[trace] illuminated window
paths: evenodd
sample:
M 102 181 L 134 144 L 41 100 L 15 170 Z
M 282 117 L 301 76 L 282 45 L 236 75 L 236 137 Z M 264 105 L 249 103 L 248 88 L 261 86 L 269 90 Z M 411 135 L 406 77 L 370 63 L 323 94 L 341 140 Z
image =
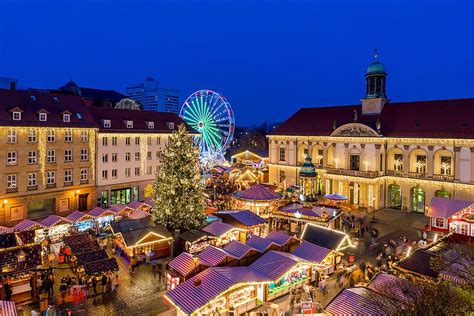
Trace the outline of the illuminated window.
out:
M 28 164 L 36 164 L 37 162 L 37 151 L 29 151 L 28 154 Z
M 73 140 L 72 131 L 70 130 L 65 130 L 64 135 L 64 141 L 67 142 L 72 142 Z
M 73 160 L 73 154 L 72 149 L 66 149 L 64 155 L 64 161 L 67 162 L 72 162 Z
M 15 174 L 9 174 L 11 175 L 7 175 L 7 189 L 13 189 L 17 188 L 17 175 Z
M 10 128 L 7 132 L 7 143 L 11 143 L 9 144 L 16 143 L 17 141 L 17 134 L 16 130 L 11 130 Z
M 28 133 L 28 142 L 32 143 L 36 143 L 37 141 L 37 132 L 34 130 L 29 130 Z

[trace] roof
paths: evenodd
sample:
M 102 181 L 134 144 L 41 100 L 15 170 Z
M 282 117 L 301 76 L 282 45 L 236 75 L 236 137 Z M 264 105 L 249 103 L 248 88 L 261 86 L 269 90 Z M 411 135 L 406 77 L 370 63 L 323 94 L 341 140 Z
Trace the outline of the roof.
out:
M 131 212 L 131 213 L 127 215 L 130 219 L 138 219 L 145 218 L 151 215 L 149 213 L 139 209 L 136 209 Z
M 377 292 L 389 297 L 396 299 L 402 302 L 411 303 L 415 303 L 416 298 L 412 296 L 414 290 L 418 286 L 405 279 L 400 278 L 394 275 L 383 272 L 381 272 L 374 277 L 368 287 L 370 289 Z
M 237 228 L 229 224 L 216 221 L 214 221 L 202 229 L 205 232 L 211 235 L 218 237 L 222 236 L 231 231 L 234 229 L 238 229 Z
M 168 263 L 169 267 L 176 271 L 177 272 L 184 277 L 188 276 L 191 273 L 196 269 L 199 264 L 199 262 L 190 254 L 186 252 L 183 252 L 174 258 Z
M 431 259 L 436 257 L 436 254 L 432 252 L 422 249 L 420 249 L 413 252 L 410 256 L 405 258 L 398 263 L 399 267 L 405 270 L 426 276 L 434 278 L 438 278 L 438 272 L 434 271 L 431 266 L 430 261 Z
M 447 219 L 449 218 L 462 209 L 469 206 L 474 203 L 468 201 L 449 199 L 438 197 L 433 197 L 429 208 L 427 212 L 427 216 L 439 218 L 443 218 Z
M 316 169 L 314 163 L 313 165 L 312 160 L 308 153 L 305 158 L 305 160 L 300 170 L 299 175 L 305 177 L 316 177 L 317 175 Z
M 285 233 L 278 231 L 272 231 L 264 238 L 266 239 L 273 242 L 279 246 L 282 246 L 289 242 L 293 237 Z
M 72 92 L 84 98 L 90 99 L 101 100 L 108 100 L 113 102 L 117 102 L 126 97 L 126 96 L 114 90 L 108 90 L 92 88 L 80 87 L 75 82 L 71 80 L 63 86 L 58 89 L 63 91 Z
M 266 253 L 261 257 L 251 264 L 249 267 L 254 270 L 274 281 L 278 280 L 281 277 L 289 270 L 294 266 L 300 262 L 308 263 L 309 262 L 292 254 L 277 251 L 273 251 L 273 250 Z
M 75 128 L 95 128 L 96 124 L 90 113 L 80 97 L 73 95 L 68 95 L 32 90 L 8 90 L 0 89 L 0 126 L 25 126 Z M 21 120 L 13 120 L 11 110 L 17 108 L 22 110 Z M 47 121 L 39 121 L 38 113 L 41 109 L 48 112 Z M 70 122 L 64 122 L 62 113 L 66 111 L 71 112 Z
M 326 248 L 334 250 L 338 250 L 339 246 L 348 236 L 343 232 L 327 228 L 309 223 L 307 223 L 301 237 L 303 240 Z
M 256 235 L 251 236 L 246 242 L 246 244 L 259 251 L 260 252 L 264 252 L 271 247 L 274 243 L 271 241 L 261 237 L 260 237 Z
M 354 288 L 350 288 L 344 289 L 337 294 L 328 304 L 325 309 L 326 312 L 335 315 L 384 315 L 387 313 L 380 308 L 377 304 L 371 301 L 367 296 L 371 291 L 375 295 L 381 295 L 366 288 L 360 287 L 356 287 Z
M 42 227 L 46 227 L 45 226 L 37 222 L 33 221 L 29 219 L 26 219 L 22 221 L 14 226 L 14 230 L 23 231 L 24 231 L 36 226 Z
M 116 212 L 114 213 L 119 213 L 124 210 L 127 209 L 133 210 L 134 209 L 129 207 L 129 206 L 122 204 L 116 204 L 112 206 L 108 209 L 111 211 Z
M 274 200 L 282 198 L 281 194 L 278 193 L 271 190 L 265 186 L 260 184 L 254 184 L 249 188 L 243 191 L 235 193 L 235 196 L 240 199 L 247 200 L 252 200 L 265 201 Z
M 331 219 L 332 215 L 333 215 L 334 211 L 339 211 L 335 208 L 333 208 L 325 206 L 314 206 L 311 208 L 302 206 L 298 208 L 293 208 L 286 206 L 285 207 L 279 208 L 276 212 L 287 213 L 284 215 L 289 216 L 296 217 L 297 215 L 298 214 L 302 216 L 309 217 L 315 217 L 319 219 L 323 218 L 322 217 L 322 212 L 324 211 L 328 214 L 327 220 Z M 293 203 L 289 205 L 297 204 L 294 206 L 299 206 L 297 205 L 299 204 Z
M 164 239 L 171 238 L 171 235 L 168 231 L 165 226 L 161 225 L 157 225 L 152 222 L 149 218 L 144 218 L 136 220 L 130 219 L 126 219 L 110 223 L 110 227 L 111 227 L 114 234 L 121 233 L 122 237 L 127 245 L 128 246 L 136 245 L 141 239 L 150 234 L 156 235 L 160 236 L 159 239 Z
M 474 98 L 459 99 L 390 103 L 385 104 L 380 115 L 362 115 L 362 105 L 333 106 L 325 107 L 303 108 L 299 110 L 270 133 L 270 135 L 324 136 L 330 136 L 334 130 L 332 122 L 336 121 L 337 127 L 354 122 L 354 110 L 358 113 L 358 122 L 366 125 L 375 129 L 377 120 L 381 122 L 381 134 L 386 137 L 463 138 L 474 138 Z
M 177 130 L 178 126 L 184 123 L 187 127 L 189 132 L 194 132 L 177 114 L 169 112 L 163 112 L 139 110 L 119 109 L 114 109 L 98 107 L 90 107 L 89 109 L 97 125 L 102 132 L 122 132 L 133 133 L 137 132 L 156 133 L 171 133 Z M 111 121 L 111 128 L 103 128 L 103 119 L 107 119 Z M 127 120 L 133 121 L 133 128 L 127 128 L 124 122 Z M 150 129 L 147 124 L 147 122 L 154 122 L 154 128 Z M 170 129 L 167 123 L 174 123 L 174 127 Z
M 384 65 L 381 63 L 377 61 L 375 61 L 368 66 L 366 74 L 368 75 L 371 74 L 386 74 Z
M 179 235 L 179 238 L 185 241 L 191 242 L 192 243 L 204 237 L 209 237 L 209 235 L 205 232 L 198 230 L 193 229 L 191 230 L 186 231 Z
M 113 212 L 106 209 L 100 208 L 101 207 L 96 207 L 89 212 L 87 214 L 94 217 L 98 217 L 104 214 L 105 213 L 110 213 L 111 216 L 113 213 Z
M 136 201 L 132 201 L 126 205 L 128 206 L 128 207 L 132 209 L 136 209 L 144 205 L 144 202 Z
M 208 266 L 217 266 L 222 263 L 228 258 L 231 258 L 238 259 L 238 258 L 229 253 L 222 249 L 214 246 L 210 245 L 200 253 L 197 256 L 201 264 Z
M 67 220 L 72 221 L 72 222 L 77 221 L 83 217 L 89 215 L 85 213 L 80 211 L 74 211 L 66 217 Z
M 234 221 L 239 223 L 243 226 L 249 227 L 266 223 L 266 220 L 249 210 L 228 210 L 224 211 L 219 211 L 212 214 L 221 218 L 225 221 L 227 220 Z
M 235 240 L 234 240 L 229 243 L 223 248 L 226 252 L 240 259 L 241 259 L 246 255 L 253 250 L 255 251 L 256 250 L 252 247 L 239 241 Z
M 268 281 L 268 278 L 247 267 L 212 267 L 207 269 L 190 279 L 180 284 L 175 288 L 164 295 L 186 313 L 190 314 L 199 309 L 224 292 L 233 286 L 237 286 L 238 284 L 264 282 Z
M 327 248 L 322 247 L 308 242 L 302 242 L 301 245 L 296 248 L 292 253 L 294 255 L 309 261 L 314 262 L 320 263 L 321 262 L 325 259 L 332 250 Z
M 41 221 L 41 224 L 47 227 L 50 227 L 55 225 L 61 222 L 72 222 L 66 218 L 56 215 L 53 214 L 53 215 L 48 216 L 48 217 Z

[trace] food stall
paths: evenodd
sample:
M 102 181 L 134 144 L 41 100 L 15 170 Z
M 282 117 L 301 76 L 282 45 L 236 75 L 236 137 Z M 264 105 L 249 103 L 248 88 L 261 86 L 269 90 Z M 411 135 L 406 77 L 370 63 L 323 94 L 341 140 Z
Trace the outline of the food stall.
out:
M 98 207 L 95 208 L 86 214 L 90 215 L 89 216 L 93 217 L 96 223 L 96 224 L 99 229 L 104 228 L 113 221 L 114 221 L 115 217 L 115 213 L 109 210 Z
M 233 240 L 238 240 L 245 243 L 247 236 L 247 230 L 232 226 L 230 224 L 214 221 L 202 229 L 202 231 L 212 236 L 216 237 L 215 242 L 215 246 L 221 247 L 227 244 Z
M 269 230 L 269 226 L 266 220 L 258 215 L 254 213 L 249 210 L 226 210 L 212 213 L 219 218 L 225 223 L 227 223 L 239 228 L 245 229 L 247 232 L 247 238 L 253 235 L 264 237 L 268 234 Z
M 73 229 L 79 232 L 87 231 L 87 230 L 95 228 L 95 218 L 83 212 L 78 211 L 74 211 L 65 218 L 70 221 L 72 224 Z
M 71 221 L 66 218 L 56 215 L 51 215 L 40 222 L 45 228 L 37 231 L 37 236 L 41 241 L 47 238 L 50 240 L 51 244 L 58 243 L 62 242 L 62 238 L 67 234 L 68 234 L 72 226 Z
M 196 254 L 204 250 L 210 245 L 215 244 L 217 238 L 203 231 L 199 230 L 192 229 L 182 233 L 178 237 L 179 242 L 180 240 L 181 245 L 181 249 L 191 254 Z

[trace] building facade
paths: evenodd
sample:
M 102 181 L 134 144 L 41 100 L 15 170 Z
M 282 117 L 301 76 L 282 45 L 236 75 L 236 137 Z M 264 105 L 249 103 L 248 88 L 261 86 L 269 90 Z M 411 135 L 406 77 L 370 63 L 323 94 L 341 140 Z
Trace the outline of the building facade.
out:
M 26 218 L 40 218 L 53 214 L 66 215 L 73 210 L 89 210 L 95 198 L 95 123 L 80 97 L 76 96 L 33 91 L 0 90 L 0 145 L 0 161 L 3 165 L 0 175 L 0 225 L 12 225 Z
M 433 196 L 474 201 L 474 99 L 445 100 L 393 103 L 388 100 L 385 88 L 386 72 L 383 64 L 375 60 L 366 71 L 367 93 L 360 105 L 311 108 L 302 108 L 268 135 L 270 152 L 269 183 L 283 185 L 301 185 L 298 173 L 308 153 L 317 169 L 317 192 L 342 194 L 348 196 L 350 203 L 377 209 L 385 207 L 424 213 Z
M 149 77 L 143 82 L 131 85 L 127 87 L 127 93 L 130 98 L 141 104 L 144 110 L 153 111 L 160 111 L 178 113 L 179 109 L 179 91 L 174 89 L 168 89 L 159 87 L 158 82 L 154 79 Z
M 123 109 L 89 108 L 98 127 L 96 159 L 97 163 L 96 173 L 98 198 L 97 205 L 101 207 L 109 207 L 116 204 L 127 204 L 133 201 L 142 200 L 150 194 L 151 186 L 155 178 L 155 172 L 158 165 L 160 152 L 165 146 L 169 137 L 183 121 L 180 117 L 173 113 Z

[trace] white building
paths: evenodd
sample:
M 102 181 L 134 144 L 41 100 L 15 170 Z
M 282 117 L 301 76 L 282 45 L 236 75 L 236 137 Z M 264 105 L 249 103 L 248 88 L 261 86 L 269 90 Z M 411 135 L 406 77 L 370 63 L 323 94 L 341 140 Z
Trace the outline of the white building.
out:
M 154 79 L 149 77 L 143 82 L 131 85 L 127 87 L 127 93 L 130 98 L 138 102 L 142 105 L 144 110 L 153 111 L 160 111 L 178 113 L 179 109 L 179 90 L 169 89 L 159 87 L 158 82 Z

